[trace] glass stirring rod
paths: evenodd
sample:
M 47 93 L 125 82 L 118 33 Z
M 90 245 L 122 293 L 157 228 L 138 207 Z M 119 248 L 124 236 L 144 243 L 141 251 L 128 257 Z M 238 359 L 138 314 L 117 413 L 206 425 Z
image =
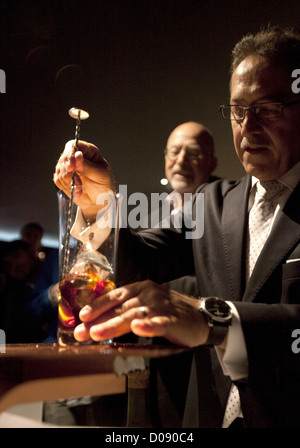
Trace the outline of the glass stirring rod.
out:
M 67 225 L 65 237 L 65 247 L 63 267 L 63 279 L 67 275 L 67 271 L 69 262 L 70 246 L 70 236 L 72 221 L 72 216 L 71 212 L 73 204 L 74 193 L 76 172 L 74 172 L 72 176 L 71 188 L 69 205 L 67 215 Z M 85 120 L 89 118 L 89 113 L 81 109 L 75 108 L 71 108 L 69 111 L 69 115 L 76 120 L 75 141 L 74 155 L 78 150 L 78 144 L 80 133 L 80 128 L 81 120 Z

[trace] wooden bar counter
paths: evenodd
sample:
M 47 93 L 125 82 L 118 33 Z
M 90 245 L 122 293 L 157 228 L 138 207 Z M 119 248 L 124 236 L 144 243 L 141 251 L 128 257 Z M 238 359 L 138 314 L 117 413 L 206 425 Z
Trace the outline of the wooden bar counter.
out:
M 145 359 L 169 356 L 185 351 L 181 347 L 141 344 L 125 344 L 113 343 L 108 345 L 77 345 L 61 347 L 57 344 L 28 344 L 6 345 L 4 353 L 0 353 L 0 413 L 17 404 L 28 403 L 39 401 L 49 401 L 61 398 L 79 397 L 87 395 L 106 395 L 126 393 L 126 381 L 128 373 L 145 369 Z

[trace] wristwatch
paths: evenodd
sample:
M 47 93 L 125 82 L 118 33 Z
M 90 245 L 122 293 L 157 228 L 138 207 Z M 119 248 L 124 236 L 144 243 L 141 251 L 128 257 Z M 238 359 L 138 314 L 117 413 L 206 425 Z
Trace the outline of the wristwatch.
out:
M 210 330 L 208 338 L 205 345 L 219 345 L 223 340 L 227 332 L 228 328 L 231 324 L 232 318 L 232 311 L 230 307 L 224 300 L 217 297 L 206 297 L 201 299 L 201 304 L 199 308 L 199 311 L 204 314 L 207 320 Z

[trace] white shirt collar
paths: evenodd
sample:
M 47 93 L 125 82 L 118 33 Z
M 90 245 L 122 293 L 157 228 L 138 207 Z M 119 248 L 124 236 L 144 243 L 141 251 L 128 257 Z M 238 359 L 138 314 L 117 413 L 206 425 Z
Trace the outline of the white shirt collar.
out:
M 278 201 L 278 205 L 277 209 L 275 213 L 277 215 L 279 206 L 282 209 L 290 196 L 298 184 L 300 180 L 300 160 L 291 169 L 278 179 L 281 182 L 287 187 L 279 196 L 277 199 Z M 250 210 L 253 204 L 256 190 L 256 188 L 254 188 L 259 180 L 256 177 L 252 176 L 252 186 L 249 197 L 248 210 Z

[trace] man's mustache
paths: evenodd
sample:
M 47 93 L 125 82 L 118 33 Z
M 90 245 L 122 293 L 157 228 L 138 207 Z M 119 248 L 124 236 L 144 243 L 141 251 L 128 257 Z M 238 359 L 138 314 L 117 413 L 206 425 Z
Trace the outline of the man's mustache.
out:
M 190 175 L 190 171 L 188 170 L 183 169 L 180 167 L 178 167 L 174 166 L 171 172 L 172 175 L 177 174 L 184 176 L 188 176 Z
M 265 147 L 269 146 L 269 141 L 267 138 L 259 136 L 259 137 L 254 136 L 252 137 L 244 137 L 241 142 L 240 147 L 243 151 L 244 150 L 249 147 Z

